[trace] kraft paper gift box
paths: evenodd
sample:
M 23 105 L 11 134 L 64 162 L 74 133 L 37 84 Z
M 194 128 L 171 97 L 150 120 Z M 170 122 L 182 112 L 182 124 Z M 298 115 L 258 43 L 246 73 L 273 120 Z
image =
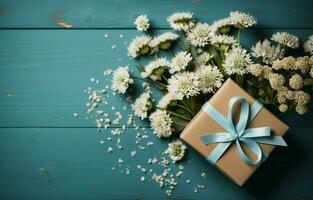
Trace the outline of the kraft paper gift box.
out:
M 204 111 L 204 107 L 203 107 L 185 128 L 181 134 L 180 138 L 190 145 L 204 157 L 208 160 L 209 156 L 212 156 L 212 153 L 220 143 L 219 142 L 207 144 L 205 144 L 201 138 L 206 135 L 224 132 L 228 132 Z M 238 185 L 242 186 L 261 164 L 263 162 L 259 162 L 255 164 L 249 164 L 243 160 L 239 153 L 236 141 L 232 141 L 228 147 L 215 163 L 210 163 L 215 165 L 220 171 L 234 181 Z M 228 114 L 229 101 L 235 96 L 244 98 L 249 104 L 249 109 L 256 100 L 246 92 L 232 80 L 228 79 L 218 91 L 209 99 L 208 103 L 226 119 Z M 269 127 L 271 136 L 279 137 L 283 141 L 282 136 L 286 133 L 289 127 L 281 121 L 264 107 L 261 107 L 259 111 L 246 127 L 246 129 L 250 128 L 265 127 Z M 248 146 L 239 142 L 242 149 L 246 156 L 252 160 L 257 159 L 257 154 L 251 150 Z M 271 153 L 275 147 L 275 145 L 261 143 L 257 143 L 265 155 Z M 236 127 L 236 122 L 240 121 L 240 108 L 242 107 L 240 103 L 236 103 L 231 111 L 236 114 L 234 125 Z

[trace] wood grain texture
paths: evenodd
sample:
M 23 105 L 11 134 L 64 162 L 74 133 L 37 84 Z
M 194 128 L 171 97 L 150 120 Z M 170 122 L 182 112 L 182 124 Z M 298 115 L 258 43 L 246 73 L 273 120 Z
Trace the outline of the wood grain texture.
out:
M 167 28 L 169 27 L 166 21 L 167 16 L 174 12 L 181 11 L 189 11 L 194 13 L 199 20 L 210 22 L 227 16 L 230 11 L 239 10 L 253 14 L 259 21 L 257 28 L 313 28 L 313 21 L 312 23 L 313 14 L 311 11 L 312 5 L 312 1 L 308 0 L 295 1 L 289 0 L 280 0 L 272 1 L 268 0 L 262 1 L 257 1 L 239 0 L 235 1 L 227 0 L 215 0 L 211 1 L 201 0 L 161 0 L 155 1 L 133 0 L 123 0 L 119 1 L 111 0 L 94 0 L 90 1 L 80 0 L 43 0 L 39 1 L 31 0 L 0 0 L 0 27 L 5 28 L 64 28 L 60 22 L 68 25 L 72 25 L 72 28 L 134 28 L 133 21 L 139 14 L 148 14 L 155 28 Z
M 83 91 L 87 86 L 102 88 L 110 84 L 110 80 L 105 80 L 103 73 L 104 69 L 114 69 L 119 65 L 123 66 L 129 64 L 135 75 L 139 76 L 135 67 L 135 61 L 128 58 L 124 41 L 128 42 L 138 33 L 133 30 L 32 30 L 0 30 L 0 37 L 0 95 L 0 127 L 95 127 L 91 120 L 85 120 L 87 96 Z M 243 33 L 243 43 L 248 48 L 259 39 L 270 36 L 274 32 L 282 29 L 276 30 L 248 30 Z M 127 103 L 124 96 L 116 95 L 107 99 L 110 106 L 102 108 L 112 115 L 116 110 L 123 111 L 125 115 L 132 112 L 129 105 L 126 112 L 122 109 Z M 295 114 L 287 115 L 282 119 L 291 126 L 302 126 L 311 125 L 312 113 L 300 117 Z M 289 30 L 305 40 L 313 31 L 309 30 Z M 89 81 L 92 76 L 101 81 L 99 85 L 93 84 Z M 139 125 L 148 127 L 148 123 L 137 120 Z M 136 91 L 143 82 L 137 81 L 138 85 L 134 87 Z M 78 118 L 73 117 L 74 112 L 79 114 Z M 112 105 L 116 107 L 115 111 L 110 110 Z M 104 38 L 104 34 L 109 34 L 108 38 Z M 116 45 L 116 49 L 112 50 L 112 45 Z M 146 60 L 138 61 L 144 64 Z M 122 33 L 124 38 L 119 38 Z
M 26 128 L 13 128 L 7 129 L 1 128 L 0 133 L 0 191 L 1 199 L 126 199 L 165 199 L 166 195 L 157 184 L 149 181 L 146 174 L 146 182 L 140 182 L 140 174 L 135 165 L 140 164 L 148 168 L 147 159 L 166 148 L 166 141 L 160 140 L 149 132 L 150 140 L 154 141 L 155 145 L 143 151 L 137 150 L 137 157 L 129 157 L 130 151 L 135 148 L 134 129 L 130 129 L 120 136 L 124 150 L 114 150 L 112 155 L 106 152 L 107 147 L 116 143 L 105 140 L 109 132 L 98 134 L 94 128 L 44 128 L 40 129 Z M 174 197 L 178 199 L 284 199 L 312 198 L 312 191 L 308 184 L 312 183 L 312 176 L 313 158 L 311 154 L 313 150 L 313 138 L 308 136 L 313 128 L 292 128 L 286 136 L 289 148 L 277 148 L 266 163 L 255 173 L 243 188 L 234 184 L 195 152 L 189 149 L 187 157 L 183 162 L 185 168 L 183 176 L 179 180 L 179 184 L 175 191 Z M 207 188 L 194 194 L 193 190 L 199 183 Z M 126 163 L 121 167 L 117 167 L 117 160 L 120 156 Z M 130 164 L 131 175 L 126 175 L 122 171 Z M 205 181 L 200 175 L 203 171 L 208 172 L 208 177 Z M 116 166 L 116 171 L 112 171 L 112 166 Z M 187 179 L 191 180 L 190 184 L 185 183 Z M 191 164 L 187 164 L 187 160 L 191 160 Z M 104 138 L 104 144 L 99 143 Z

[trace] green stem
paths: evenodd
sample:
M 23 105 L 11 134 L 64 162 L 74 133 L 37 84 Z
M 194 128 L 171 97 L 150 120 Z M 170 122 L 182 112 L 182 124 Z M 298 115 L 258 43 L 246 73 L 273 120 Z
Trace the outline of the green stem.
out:
M 182 102 L 184 106 L 188 108 L 192 115 L 193 117 L 194 113 L 190 110 L 192 110 L 187 103 L 182 100 L 181 102 Z
M 166 88 L 167 88 L 167 85 L 164 84 L 159 81 L 156 81 L 156 83 Z
M 141 78 L 137 77 L 131 77 L 131 78 L 139 80 L 146 82 L 150 84 L 152 84 L 152 82 L 146 79 Z
M 241 28 L 239 28 L 237 34 L 237 42 L 240 46 L 240 38 Z
M 186 120 L 188 121 L 192 120 L 190 118 L 180 114 L 174 112 L 169 110 L 167 110 L 168 114 L 169 112 L 170 114 L 175 116 Z
M 162 74 L 161 77 L 167 81 L 169 80 Z
M 173 57 L 175 57 L 175 55 L 173 51 L 169 48 L 168 50 L 169 52 L 172 56 Z

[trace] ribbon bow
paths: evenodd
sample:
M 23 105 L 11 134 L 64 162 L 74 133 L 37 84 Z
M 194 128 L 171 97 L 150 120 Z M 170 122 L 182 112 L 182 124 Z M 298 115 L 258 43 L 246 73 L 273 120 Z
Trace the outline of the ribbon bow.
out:
M 227 149 L 232 143 L 234 140 L 236 143 L 237 149 L 240 156 L 247 164 L 253 165 L 258 163 L 266 159 L 268 155 L 266 152 L 261 149 L 258 143 L 270 144 L 271 145 L 287 146 L 287 145 L 281 136 L 271 136 L 270 127 L 246 128 L 250 122 L 254 119 L 263 106 L 260 102 L 256 101 L 250 107 L 248 102 L 243 98 L 239 96 L 234 96 L 229 100 L 228 105 L 228 114 L 227 119 L 220 113 L 211 105 L 207 102 L 202 108 L 212 119 L 228 132 L 218 132 L 202 136 L 201 137 L 202 142 L 206 145 L 214 143 L 218 143 L 214 150 L 210 154 L 207 159 L 210 163 L 215 164 Z M 241 104 L 240 111 L 240 115 L 238 123 L 235 126 L 233 120 L 233 115 L 232 108 L 238 100 Z M 245 144 L 257 157 L 255 160 L 251 159 L 246 155 L 241 146 L 241 142 Z

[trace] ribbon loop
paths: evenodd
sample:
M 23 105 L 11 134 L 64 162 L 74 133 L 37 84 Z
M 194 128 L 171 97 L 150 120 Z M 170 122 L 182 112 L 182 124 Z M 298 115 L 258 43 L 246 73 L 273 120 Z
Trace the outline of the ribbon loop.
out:
M 228 105 L 228 113 L 226 118 L 220 113 L 210 104 L 208 102 L 202 107 L 203 111 L 207 113 L 214 121 L 228 132 L 220 132 L 208 134 L 201 136 L 202 142 L 206 145 L 214 143 L 219 143 L 210 154 L 207 159 L 210 163 L 215 164 L 220 158 L 232 143 L 234 141 L 236 141 L 237 150 L 242 160 L 248 164 L 253 165 L 257 164 L 261 161 L 265 160 L 268 154 L 262 150 L 258 143 L 270 144 L 271 145 L 287 146 L 287 145 L 281 136 L 271 136 L 270 127 L 246 128 L 251 121 L 255 118 L 261 109 L 262 109 L 263 105 L 257 101 L 254 102 L 250 108 L 250 106 L 246 99 L 239 96 L 234 96 L 229 100 Z M 236 125 L 234 125 L 233 118 L 234 113 L 233 108 L 237 102 L 241 103 L 239 113 L 240 114 L 239 119 Z M 258 157 L 254 160 L 250 159 L 243 150 L 241 146 L 241 142 Z

